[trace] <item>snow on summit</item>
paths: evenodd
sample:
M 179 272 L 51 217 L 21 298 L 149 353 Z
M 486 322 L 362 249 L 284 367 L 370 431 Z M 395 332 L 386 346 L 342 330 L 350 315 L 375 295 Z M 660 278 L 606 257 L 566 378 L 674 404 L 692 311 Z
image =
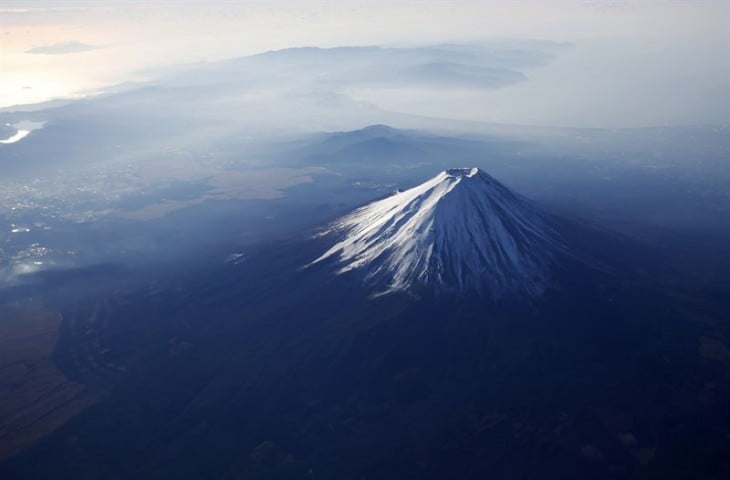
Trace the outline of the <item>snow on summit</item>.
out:
M 360 208 L 333 223 L 325 234 L 339 235 L 338 242 L 312 263 L 334 261 L 340 273 L 356 270 L 363 271 L 366 281 L 382 293 L 423 288 L 464 293 L 470 291 L 496 298 L 512 293 L 539 295 L 548 286 L 550 279 L 550 266 L 556 254 L 563 250 L 563 244 L 546 216 L 525 199 L 515 194 L 479 168 L 457 168 L 444 171 L 422 184 Z

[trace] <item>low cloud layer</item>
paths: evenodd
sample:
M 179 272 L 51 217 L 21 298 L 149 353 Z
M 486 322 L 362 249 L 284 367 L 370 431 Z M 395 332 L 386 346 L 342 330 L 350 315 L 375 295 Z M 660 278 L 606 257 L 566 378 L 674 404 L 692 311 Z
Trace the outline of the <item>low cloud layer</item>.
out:
M 66 42 L 61 42 L 49 45 L 37 46 L 25 51 L 29 54 L 54 55 L 58 55 L 80 53 L 101 48 L 100 46 L 73 41 Z

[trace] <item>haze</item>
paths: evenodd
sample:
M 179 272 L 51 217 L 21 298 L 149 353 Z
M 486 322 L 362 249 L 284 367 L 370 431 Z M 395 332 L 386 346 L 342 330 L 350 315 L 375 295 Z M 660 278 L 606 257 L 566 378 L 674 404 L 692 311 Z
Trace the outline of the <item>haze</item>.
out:
M 566 44 L 550 63 L 525 72 L 526 82 L 489 92 L 458 89 L 445 93 L 433 89 L 393 88 L 341 89 L 355 99 L 370 101 L 386 109 L 405 113 L 469 120 L 536 125 L 615 127 L 728 123 L 730 98 L 725 46 L 730 42 L 729 4 L 723 1 L 598 1 L 516 2 L 476 1 L 451 2 L 317 1 L 234 2 L 170 1 L 161 2 L 107 1 L 29 2 L 6 0 L 0 10 L 0 63 L 3 75 L 0 81 L 0 106 L 32 103 L 56 98 L 77 97 L 102 92 L 119 83 L 149 79 L 163 66 L 225 59 L 276 49 L 304 46 L 382 45 L 397 46 L 484 41 L 498 39 L 537 39 Z
M 269 1 L 137 0 L 0 1 L 0 478 L 29 480 L 170 479 L 551 480 L 730 479 L 730 20 L 730 1 L 273 0 Z

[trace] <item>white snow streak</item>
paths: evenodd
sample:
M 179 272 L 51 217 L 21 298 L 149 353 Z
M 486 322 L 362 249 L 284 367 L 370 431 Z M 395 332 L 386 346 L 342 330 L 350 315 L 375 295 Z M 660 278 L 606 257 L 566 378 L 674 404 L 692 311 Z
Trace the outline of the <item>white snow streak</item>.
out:
M 334 233 L 343 237 L 312 264 L 332 259 L 338 264 L 338 273 L 361 269 L 381 293 L 425 287 L 458 292 L 475 291 L 486 296 L 499 297 L 509 293 L 540 294 L 549 284 L 549 268 L 556 253 L 563 250 L 562 242 L 545 217 L 526 200 L 514 194 L 490 176 L 476 168 L 446 170 L 423 184 L 362 207 L 332 224 L 325 234 Z

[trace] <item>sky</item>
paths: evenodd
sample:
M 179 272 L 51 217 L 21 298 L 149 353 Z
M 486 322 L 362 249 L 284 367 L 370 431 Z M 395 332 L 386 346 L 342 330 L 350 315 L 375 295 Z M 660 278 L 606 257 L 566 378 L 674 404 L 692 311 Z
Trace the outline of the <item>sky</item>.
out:
M 239 1 L 163 0 L 155 2 L 131 0 L 46 0 L 32 1 L 2 0 L 0 10 L 0 107 L 92 94 L 125 82 L 149 78 L 163 66 L 214 61 L 276 49 L 303 46 L 383 45 L 396 46 L 476 42 L 493 39 L 539 39 L 567 44 L 550 64 L 530 70 L 524 83 L 491 91 L 462 91 L 363 89 L 347 92 L 355 98 L 372 101 L 389 110 L 427 116 L 518 124 L 608 127 L 730 123 L 730 76 L 728 72 L 730 33 L 730 2 L 711 0 L 598 0 L 510 1 L 468 0 L 434 1 L 375 0 L 301 1 L 289 0 Z

